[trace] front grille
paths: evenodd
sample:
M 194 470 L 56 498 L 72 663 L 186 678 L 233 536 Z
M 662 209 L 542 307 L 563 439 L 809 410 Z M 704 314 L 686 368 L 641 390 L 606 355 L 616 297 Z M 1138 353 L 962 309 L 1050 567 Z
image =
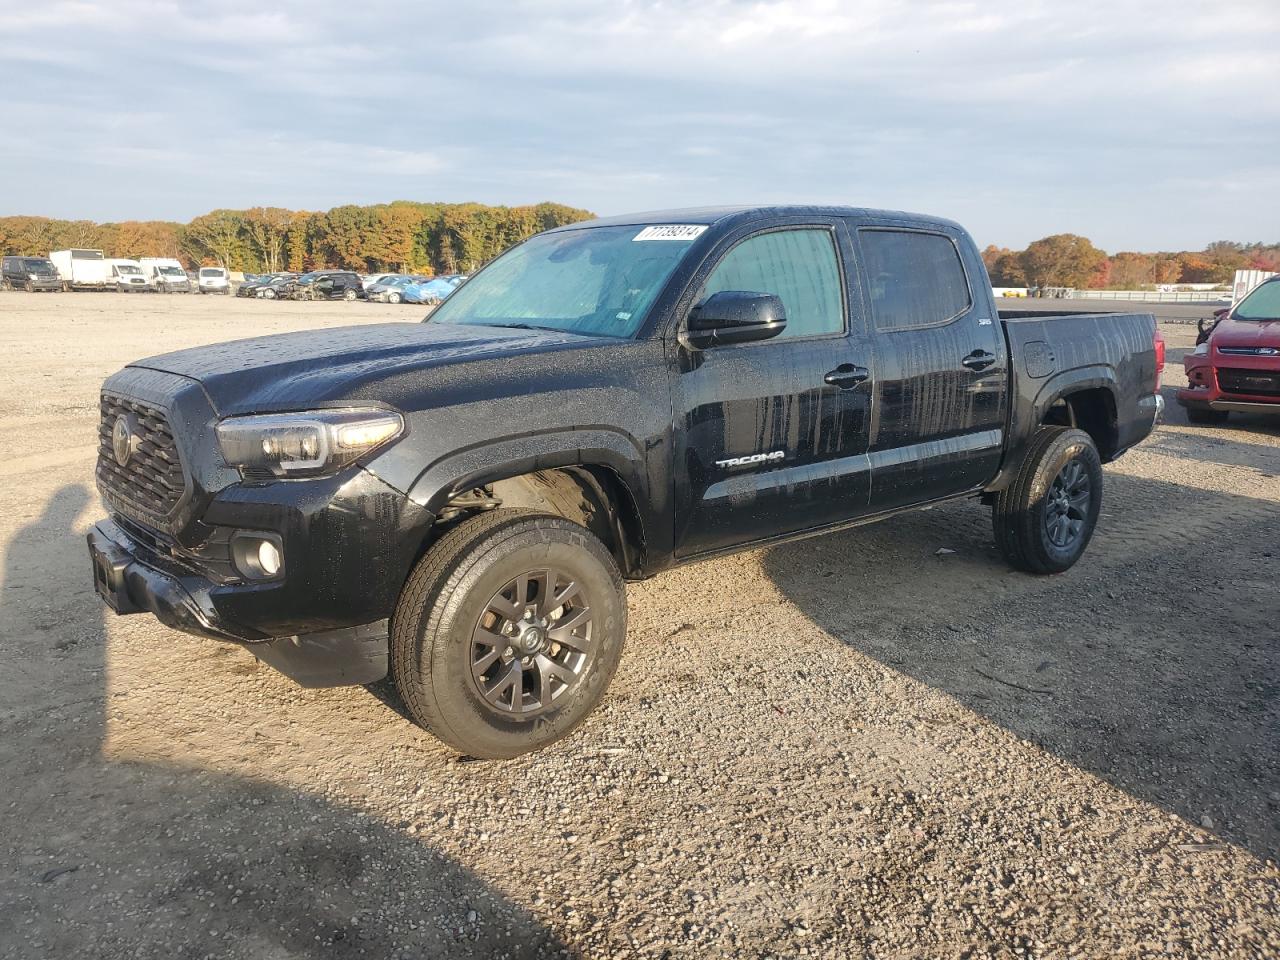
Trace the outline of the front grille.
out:
M 1280 372 L 1234 368 L 1218 368 L 1217 375 L 1219 388 L 1225 392 L 1261 396 L 1280 396 Z
M 170 425 L 162 410 L 136 400 L 103 393 L 101 399 L 100 443 L 96 474 L 99 485 L 106 491 L 154 517 L 165 517 L 177 507 L 185 491 L 184 474 Z M 130 417 L 138 438 L 126 463 L 122 467 L 116 460 L 113 448 L 113 430 L 120 416 Z
M 1225 346 L 1218 348 L 1218 352 L 1223 355 L 1242 356 L 1271 356 L 1280 355 L 1280 349 L 1269 347 L 1229 347 Z

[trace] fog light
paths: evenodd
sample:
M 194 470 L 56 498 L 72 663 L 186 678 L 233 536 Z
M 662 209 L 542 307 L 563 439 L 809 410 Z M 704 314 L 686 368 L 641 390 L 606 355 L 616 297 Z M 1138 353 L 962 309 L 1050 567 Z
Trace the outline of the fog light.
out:
M 274 579 L 281 576 L 283 565 L 282 543 L 278 534 L 268 532 L 246 531 L 236 531 L 231 538 L 231 558 L 237 572 L 246 579 L 261 580 Z
M 264 539 L 260 544 L 257 552 L 258 562 L 263 572 L 268 576 L 274 576 L 279 572 L 281 561 L 280 551 L 275 544 Z

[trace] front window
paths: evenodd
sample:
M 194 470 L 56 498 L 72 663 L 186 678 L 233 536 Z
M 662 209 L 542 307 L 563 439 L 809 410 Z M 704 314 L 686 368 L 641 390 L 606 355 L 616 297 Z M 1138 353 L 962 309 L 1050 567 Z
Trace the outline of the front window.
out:
M 508 251 L 450 296 L 430 317 L 430 322 L 553 329 L 568 332 L 626 338 L 636 335 L 653 301 L 693 241 L 706 228 L 683 226 L 678 228 L 634 225 L 588 228 L 538 235 Z
M 700 299 L 718 292 L 734 290 L 773 294 L 782 300 L 788 322 L 780 337 L 803 337 L 836 334 L 844 330 L 844 309 L 839 267 L 833 238 L 829 230 L 807 228 L 779 230 L 753 236 L 733 247 L 714 269 L 701 292 Z
M 1254 321 L 1280 320 L 1280 280 L 1263 283 L 1246 296 L 1235 309 L 1232 315 L 1235 320 Z

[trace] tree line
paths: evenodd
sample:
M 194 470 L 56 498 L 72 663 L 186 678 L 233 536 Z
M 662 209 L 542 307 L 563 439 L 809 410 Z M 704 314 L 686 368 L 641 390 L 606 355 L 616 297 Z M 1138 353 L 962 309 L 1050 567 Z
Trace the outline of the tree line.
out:
M 1230 284 L 1239 268 L 1280 272 L 1280 244 L 1246 243 L 1219 240 L 1200 251 L 1161 252 L 1154 253 L 1120 252 L 1110 255 L 1094 246 L 1087 238 L 1072 234 L 1057 234 L 1033 242 L 1021 251 L 990 245 L 981 252 L 993 285 L 999 287 L 1069 287 L 1081 289 L 1144 289 L 1161 284 L 1184 283 Z
M 191 266 L 220 265 L 236 271 L 265 272 L 344 268 L 364 273 L 385 271 L 432 274 L 471 272 L 507 248 L 542 230 L 593 217 L 589 211 L 555 203 L 511 207 L 466 203 L 395 202 L 364 206 L 344 205 L 319 213 L 272 207 L 214 210 L 185 223 L 166 221 L 129 221 L 111 223 L 26 216 L 0 217 L 0 248 L 4 253 L 43 256 L 53 250 L 73 248 L 102 249 L 108 258 L 173 257 Z

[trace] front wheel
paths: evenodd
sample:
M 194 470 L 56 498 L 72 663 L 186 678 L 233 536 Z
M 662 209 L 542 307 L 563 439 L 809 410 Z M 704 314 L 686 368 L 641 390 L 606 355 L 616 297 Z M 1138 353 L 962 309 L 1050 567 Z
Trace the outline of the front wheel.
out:
M 262 297 L 270 300 L 275 299 L 277 295 L 275 289 L 268 288 L 262 292 Z
M 1049 574 L 1066 571 L 1080 558 L 1092 537 L 1100 510 L 1103 481 L 1100 457 L 1091 437 L 1082 430 L 1042 425 L 1033 436 L 1014 481 L 998 494 L 993 512 L 993 524 L 998 547 L 1012 567 L 1032 573 Z
M 388 295 L 388 301 L 392 304 L 400 304 L 402 300 L 401 294 L 397 292 L 393 292 Z
M 399 693 L 414 720 L 457 751 L 479 758 L 510 758 L 548 745 L 571 734 L 600 702 L 619 662 L 626 629 L 626 603 L 621 575 L 608 549 L 585 528 L 562 518 L 526 510 L 496 510 L 458 524 L 424 555 L 405 585 L 391 623 L 391 669 Z

